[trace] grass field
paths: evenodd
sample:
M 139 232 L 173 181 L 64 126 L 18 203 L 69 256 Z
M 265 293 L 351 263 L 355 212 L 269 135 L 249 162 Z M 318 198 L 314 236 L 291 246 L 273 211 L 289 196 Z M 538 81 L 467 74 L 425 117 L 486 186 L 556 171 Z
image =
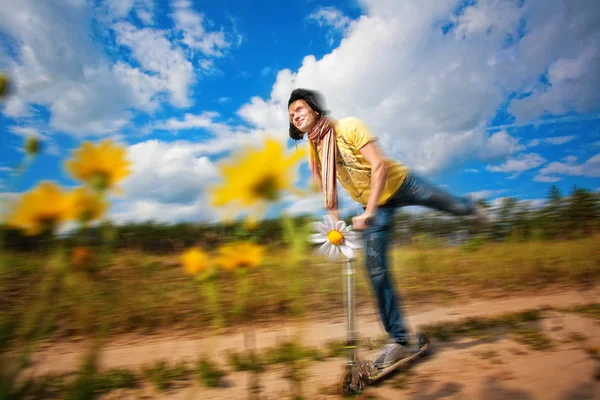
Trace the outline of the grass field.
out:
M 94 271 L 77 271 L 61 274 L 51 273 L 52 258 L 41 254 L 10 255 L 10 268 L 0 272 L 0 317 L 3 343 L 26 332 L 22 325 L 32 324 L 38 318 L 29 315 L 37 313 L 51 319 L 44 334 L 59 337 L 88 334 L 96 331 L 101 323 L 106 334 L 137 331 L 143 333 L 166 329 L 206 329 L 212 319 L 201 287 L 183 274 L 176 256 L 156 256 L 132 252 L 117 253 L 108 267 Z M 444 247 L 434 243 L 423 243 L 399 247 L 393 253 L 394 275 L 398 289 L 407 303 L 447 303 L 459 296 L 478 297 L 494 293 L 530 292 L 554 285 L 588 286 L 597 284 L 600 278 L 600 254 L 597 250 L 598 236 L 570 241 L 539 241 L 504 243 L 478 243 L 455 247 Z M 224 320 L 226 328 L 242 324 L 273 321 L 282 318 L 293 318 L 300 315 L 316 318 L 342 312 L 342 265 L 317 261 L 309 254 L 303 256 L 300 263 L 289 265 L 284 262 L 291 257 L 284 249 L 270 253 L 263 264 L 249 273 L 250 293 L 240 300 L 236 294 L 236 273 L 222 270 L 216 280 Z M 360 267 L 357 282 L 357 304 L 374 306 L 367 275 Z M 242 308 L 233 306 L 241 302 Z

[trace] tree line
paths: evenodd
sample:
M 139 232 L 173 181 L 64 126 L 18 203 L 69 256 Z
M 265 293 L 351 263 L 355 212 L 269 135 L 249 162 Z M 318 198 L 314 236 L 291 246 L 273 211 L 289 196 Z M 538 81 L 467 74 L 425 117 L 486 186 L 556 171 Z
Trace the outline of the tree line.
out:
M 567 239 L 593 235 L 600 231 L 600 193 L 574 186 L 568 195 L 563 195 L 557 187 L 553 184 L 542 204 L 520 200 L 514 197 L 502 198 L 493 204 L 485 200 L 478 200 L 479 204 L 488 209 L 493 219 L 491 226 L 483 226 L 470 217 L 455 217 L 432 211 L 424 212 L 414 212 L 403 210 L 396 213 L 393 227 L 396 240 L 402 243 L 409 243 L 416 238 L 424 235 L 438 239 L 450 244 L 462 242 L 475 236 L 494 241 L 544 239 Z M 227 240 L 249 240 L 275 247 L 283 244 L 282 224 L 279 219 L 262 220 L 249 230 L 243 222 L 212 224 L 191 222 L 170 224 L 160 223 L 152 221 L 91 228 L 83 232 L 73 232 L 55 239 L 44 235 L 33 237 L 23 236 L 19 231 L 7 228 L 5 245 L 8 249 L 20 251 L 36 251 L 58 240 L 70 246 L 81 245 L 93 246 L 103 241 L 109 241 L 115 249 L 128 249 L 161 254 L 178 252 L 191 245 L 199 244 L 208 248 L 215 247 Z M 301 215 L 292 218 L 296 225 L 300 226 L 314 220 L 315 216 Z M 344 219 L 350 224 L 351 215 Z

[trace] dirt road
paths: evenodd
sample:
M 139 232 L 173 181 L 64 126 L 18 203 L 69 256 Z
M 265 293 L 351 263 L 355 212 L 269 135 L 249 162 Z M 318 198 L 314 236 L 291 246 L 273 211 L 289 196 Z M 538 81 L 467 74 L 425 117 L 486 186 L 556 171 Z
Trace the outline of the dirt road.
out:
M 583 315 L 547 310 L 538 327 L 553 343 L 553 349 L 537 351 L 508 337 L 477 339 L 468 338 L 437 345 L 435 355 L 412 366 L 408 372 L 397 373 L 379 385 L 368 388 L 363 397 L 374 399 L 565 399 L 600 399 L 600 380 L 593 378 L 600 362 L 591 356 L 591 350 L 600 348 L 600 321 Z M 248 386 L 253 375 L 247 372 L 232 372 L 225 357 L 226 350 L 243 351 L 248 332 L 252 332 L 257 350 L 273 347 L 284 340 L 296 339 L 310 347 L 321 347 L 326 341 L 344 339 L 344 319 L 333 321 L 308 321 L 302 324 L 292 323 L 233 332 L 214 337 L 179 336 L 123 337 L 106 345 L 100 363 L 102 369 L 123 368 L 138 370 L 142 366 L 164 360 L 171 362 L 186 361 L 192 362 L 202 355 L 216 361 L 228 371 L 225 387 L 207 388 L 192 379 L 179 383 L 167 392 L 160 392 L 148 384 L 136 389 L 114 391 L 101 398 L 108 399 L 249 399 Z M 549 307 L 556 309 L 596 302 L 600 299 L 600 289 L 588 291 L 565 291 L 548 295 L 479 301 L 446 307 L 407 309 L 409 325 L 415 329 L 422 325 L 461 320 L 470 317 L 489 317 L 506 313 Z M 86 342 L 45 344 L 34 356 L 32 365 L 27 371 L 28 376 L 71 373 L 78 369 L 86 349 Z M 338 398 L 333 392 L 340 375 L 344 359 L 334 358 L 319 362 L 310 362 L 306 367 L 301 387 L 304 399 L 323 399 Z M 292 398 L 293 386 L 285 366 L 272 366 L 258 376 L 262 399 Z M 358 325 L 361 337 L 378 338 L 384 333 L 375 313 L 369 312 L 358 317 Z M 374 357 L 377 350 L 361 352 L 364 358 Z

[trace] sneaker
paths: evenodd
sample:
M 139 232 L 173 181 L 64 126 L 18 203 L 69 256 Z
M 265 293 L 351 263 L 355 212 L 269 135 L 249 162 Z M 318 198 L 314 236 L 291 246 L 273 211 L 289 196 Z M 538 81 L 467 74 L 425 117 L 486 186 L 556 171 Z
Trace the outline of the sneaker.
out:
M 380 369 L 385 368 L 407 357 L 411 356 L 413 352 L 410 348 L 399 343 L 392 339 L 385 346 L 377 358 L 374 362 L 375 366 Z

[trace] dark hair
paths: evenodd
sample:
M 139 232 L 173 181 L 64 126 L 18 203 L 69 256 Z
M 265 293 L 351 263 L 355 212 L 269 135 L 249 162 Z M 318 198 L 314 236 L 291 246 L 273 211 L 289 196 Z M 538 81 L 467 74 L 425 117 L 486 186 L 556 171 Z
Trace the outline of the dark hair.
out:
M 294 102 L 298 100 L 304 100 L 312 110 L 321 115 L 325 115 L 330 114 L 330 111 L 326 109 L 325 97 L 320 93 L 316 91 L 307 89 L 298 88 L 293 91 L 288 102 L 288 108 Z M 304 134 L 294 126 L 292 122 L 290 122 L 289 133 L 290 138 L 297 141 L 303 138 Z

